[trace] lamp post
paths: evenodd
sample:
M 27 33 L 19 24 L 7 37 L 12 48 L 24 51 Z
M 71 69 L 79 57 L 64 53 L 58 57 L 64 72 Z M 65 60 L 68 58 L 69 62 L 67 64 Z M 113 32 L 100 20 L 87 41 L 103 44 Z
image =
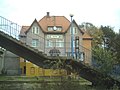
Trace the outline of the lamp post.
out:
M 74 51 L 73 53 L 74 50 L 73 45 L 73 29 L 72 20 L 73 22 L 72 17 L 75 15 L 71 14 L 70 13 L 71 21 L 71 55 L 73 59 L 74 55 Z

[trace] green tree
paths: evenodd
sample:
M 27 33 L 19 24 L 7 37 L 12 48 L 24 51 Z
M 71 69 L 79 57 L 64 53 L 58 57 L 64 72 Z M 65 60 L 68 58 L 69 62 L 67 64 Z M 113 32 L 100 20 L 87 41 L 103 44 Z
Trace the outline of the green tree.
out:
M 120 34 L 116 34 L 116 37 L 115 37 L 113 42 L 112 43 L 113 47 L 112 45 L 112 49 L 113 53 L 116 53 L 116 60 L 119 64 L 120 62 Z
M 103 35 L 102 31 L 98 28 L 92 24 L 87 22 L 85 22 L 80 25 L 79 26 L 80 28 L 84 30 L 92 37 L 93 37 L 92 43 L 92 47 L 100 47 L 102 45 L 103 39 L 102 40 Z
M 112 50 L 114 45 L 114 43 L 113 43 L 115 40 L 116 35 L 114 31 L 114 28 L 113 28 L 109 26 L 101 26 L 100 29 L 102 30 L 103 34 L 103 38 L 104 44 L 106 47 L 105 48 L 109 50 Z
M 91 35 L 93 38 L 92 44 L 93 52 L 94 59 L 97 63 L 97 66 L 98 64 L 100 70 L 106 73 L 110 72 L 112 68 L 113 65 L 117 63 L 118 59 L 120 62 L 120 48 L 119 50 L 120 46 L 120 35 L 118 35 L 114 32 L 114 28 L 113 28 L 109 26 L 102 26 L 99 28 L 96 27 L 92 24 L 87 22 L 86 24 L 85 22 L 81 24 L 80 27 L 81 28 Z M 104 45 L 104 49 L 103 47 Z
M 106 50 L 103 48 L 95 48 L 93 51 L 93 57 L 97 65 L 97 69 L 98 69 L 102 72 L 106 74 L 110 73 L 113 68 L 113 65 L 117 63 L 116 62 L 115 60 L 116 58 L 115 54 L 113 54 L 110 50 Z
M 114 32 L 114 28 L 113 28 L 109 26 L 101 26 L 101 28 L 100 28 L 102 31 L 104 35 L 103 39 L 107 38 L 107 42 L 104 42 L 106 47 L 104 47 L 108 50 L 111 50 L 113 54 L 114 52 L 116 55 L 116 60 L 119 64 L 120 62 L 120 33 L 116 33 Z

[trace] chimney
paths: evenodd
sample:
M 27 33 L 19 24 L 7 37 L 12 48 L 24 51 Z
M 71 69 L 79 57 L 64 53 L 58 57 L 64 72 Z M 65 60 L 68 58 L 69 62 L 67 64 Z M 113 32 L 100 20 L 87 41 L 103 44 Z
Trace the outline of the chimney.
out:
M 49 17 L 50 16 L 48 11 L 47 13 L 47 17 Z

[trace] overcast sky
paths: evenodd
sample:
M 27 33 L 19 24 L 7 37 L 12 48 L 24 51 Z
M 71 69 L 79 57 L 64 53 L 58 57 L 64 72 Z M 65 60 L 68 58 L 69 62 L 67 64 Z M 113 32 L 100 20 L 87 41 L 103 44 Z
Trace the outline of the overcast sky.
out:
M 70 17 L 69 14 L 74 14 L 74 17 L 73 17 L 77 23 L 77 24 L 81 24 L 83 22 L 89 22 L 95 25 L 96 26 L 105 25 L 103 26 L 108 25 L 116 28 L 114 29 L 117 33 L 120 26 L 120 0 L 0 0 L 0 16 L 2 16 L 11 20 L 19 24 L 20 25 L 30 25 L 36 17 L 37 20 L 39 20 L 44 16 L 46 15 L 46 12 L 50 12 L 50 15 L 60 16 L 64 16 L 68 18 L 70 21 Z

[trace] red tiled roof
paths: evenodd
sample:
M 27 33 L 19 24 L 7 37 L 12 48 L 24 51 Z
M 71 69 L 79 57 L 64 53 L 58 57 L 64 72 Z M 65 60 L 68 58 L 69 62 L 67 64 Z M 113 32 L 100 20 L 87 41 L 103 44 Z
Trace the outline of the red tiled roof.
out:
M 84 32 L 83 37 L 82 35 L 83 40 L 92 40 L 93 39 L 85 30 L 81 30 Z
M 52 33 L 58 33 L 59 32 L 60 33 L 64 33 L 68 30 L 70 26 L 70 22 L 66 17 L 62 16 L 44 16 L 41 20 L 40 19 L 38 23 L 36 19 L 35 19 L 31 25 L 31 26 L 22 26 L 22 28 L 20 32 L 20 35 L 25 35 L 25 32 L 27 32 L 29 28 L 30 28 L 34 22 L 37 22 L 40 27 L 44 33 L 45 32 L 49 33 L 47 32 Z M 62 31 L 56 31 L 56 32 L 50 31 L 47 30 L 48 26 L 61 26 L 62 27 Z M 83 34 L 83 38 L 88 38 L 92 39 L 92 37 L 90 37 L 87 33 L 80 29 L 81 33 Z M 73 22 L 77 25 L 74 19 Z
M 64 32 L 67 31 L 70 25 L 70 22 L 66 17 L 62 16 L 51 16 L 47 17 L 49 16 L 44 16 L 39 22 L 40 25 L 44 32 L 50 32 L 48 31 L 47 30 L 48 26 L 61 26 L 62 27 L 62 31 L 60 32 Z
M 49 16 L 45 16 L 40 20 L 38 21 L 40 22 L 38 22 L 44 33 L 45 32 L 51 32 L 47 30 L 48 26 L 61 26 L 62 28 L 61 34 L 62 33 L 63 33 L 67 31 L 70 25 L 70 22 L 66 17 L 62 16 L 51 16 L 47 17 Z M 20 32 L 20 35 L 25 33 L 30 27 L 31 26 L 22 26 L 22 28 Z M 60 32 L 59 30 L 58 32 Z M 56 30 L 56 32 L 57 32 L 57 31 Z
M 29 28 L 31 26 L 22 26 L 20 33 L 20 35 L 25 35 L 25 33 Z

